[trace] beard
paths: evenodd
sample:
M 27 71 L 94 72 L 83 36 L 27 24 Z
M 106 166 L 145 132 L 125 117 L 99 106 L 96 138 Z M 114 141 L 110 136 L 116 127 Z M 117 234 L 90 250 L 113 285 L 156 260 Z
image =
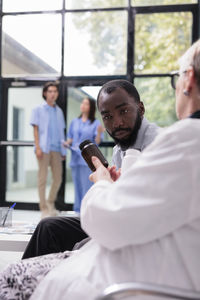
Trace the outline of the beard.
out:
M 127 150 L 129 147 L 135 144 L 138 134 L 138 132 L 141 126 L 142 120 L 142 119 L 139 112 L 138 111 L 134 128 L 133 129 L 129 128 L 120 128 L 115 130 L 112 134 L 108 132 L 110 136 L 114 139 L 115 143 L 119 145 L 123 151 Z M 130 136 L 129 134 L 128 137 L 120 139 L 116 138 L 115 135 L 116 132 L 120 130 L 120 131 L 122 130 L 128 132 L 130 132 Z

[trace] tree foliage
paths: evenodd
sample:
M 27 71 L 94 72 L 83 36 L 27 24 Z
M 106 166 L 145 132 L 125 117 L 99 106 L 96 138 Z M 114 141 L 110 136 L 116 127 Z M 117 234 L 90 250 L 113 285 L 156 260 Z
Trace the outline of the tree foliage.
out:
M 135 73 L 167 73 L 178 68 L 177 60 L 185 51 L 191 43 L 192 15 L 190 12 L 182 12 L 178 13 L 157 13 L 141 15 L 136 15 L 135 38 L 136 49 L 135 52 Z
M 89 34 L 89 45 L 91 49 L 93 56 L 94 64 L 99 68 L 107 66 L 108 73 L 104 75 L 121 74 L 126 73 L 126 57 L 127 53 L 126 49 L 127 45 L 127 11 L 117 11 L 113 12 L 107 11 L 102 12 L 94 12 L 78 13 L 74 14 L 73 20 L 76 27 L 80 30 L 80 34 L 85 32 Z

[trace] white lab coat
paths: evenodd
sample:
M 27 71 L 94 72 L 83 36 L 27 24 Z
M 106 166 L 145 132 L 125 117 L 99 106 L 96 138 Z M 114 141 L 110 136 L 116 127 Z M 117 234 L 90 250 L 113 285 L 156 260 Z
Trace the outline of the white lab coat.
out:
M 58 300 L 79 300 L 84 299 L 93 300 L 106 287 L 111 284 L 127 281 L 138 281 L 156 283 L 191 289 L 200 290 L 200 195 L 199 191 L 200 181 L 200 119 L 187 119 L 178 122 L 172 126 L 163 131 L 141 155 L 138 159 L 121 177 L 118 181 L 112 184 L 106 181 L 100 181 L 91 188 L 83 199 L 81 214 L 82 227 L 92 237 L 91 241 L 65 261 L 61 263 L 44 278 L 32 296 L 31 300 L 53 299 Z

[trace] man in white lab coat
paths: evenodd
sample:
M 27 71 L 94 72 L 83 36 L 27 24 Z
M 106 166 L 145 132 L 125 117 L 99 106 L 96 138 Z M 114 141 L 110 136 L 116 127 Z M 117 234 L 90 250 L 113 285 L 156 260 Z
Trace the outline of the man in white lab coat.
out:
M 113 183 L 108 171 L 97 158 L 92 159 L 97 169 L 90 177 L 95 183 L 84 197 L 81 212 L 81 224 L 92 240 L 68 259 L 64 261 L 51 271 L 43 280 L 32 295 L 31 300 L 49 299 L 53 296 L 54 300 L 61 300 L 68 299 L 73 300 L 88 299 L 92 300 L 108 285 L 125 281 L 139 281 L 157 283 L 178 287 L 200 290 L 200 261 L 199 257 L 200 249 L 200 199 L 199 194 L 200 172 L 200 52 L 200 39 L 186 53 L 181 59 L 176 88 L 176 110 L 179 121 L 161 133 L 150 146 L 146 148 L 138 159 L 117 181 Z

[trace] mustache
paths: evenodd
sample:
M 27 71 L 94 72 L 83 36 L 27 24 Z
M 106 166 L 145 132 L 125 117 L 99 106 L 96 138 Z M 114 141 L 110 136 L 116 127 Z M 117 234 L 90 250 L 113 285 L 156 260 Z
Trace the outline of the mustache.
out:
M 119 128 L 115 129 L 112 133 L 112 135 L 115 135 L 117 132 L 122 131 L 132 132 L 132 129 L 128 128 Z

